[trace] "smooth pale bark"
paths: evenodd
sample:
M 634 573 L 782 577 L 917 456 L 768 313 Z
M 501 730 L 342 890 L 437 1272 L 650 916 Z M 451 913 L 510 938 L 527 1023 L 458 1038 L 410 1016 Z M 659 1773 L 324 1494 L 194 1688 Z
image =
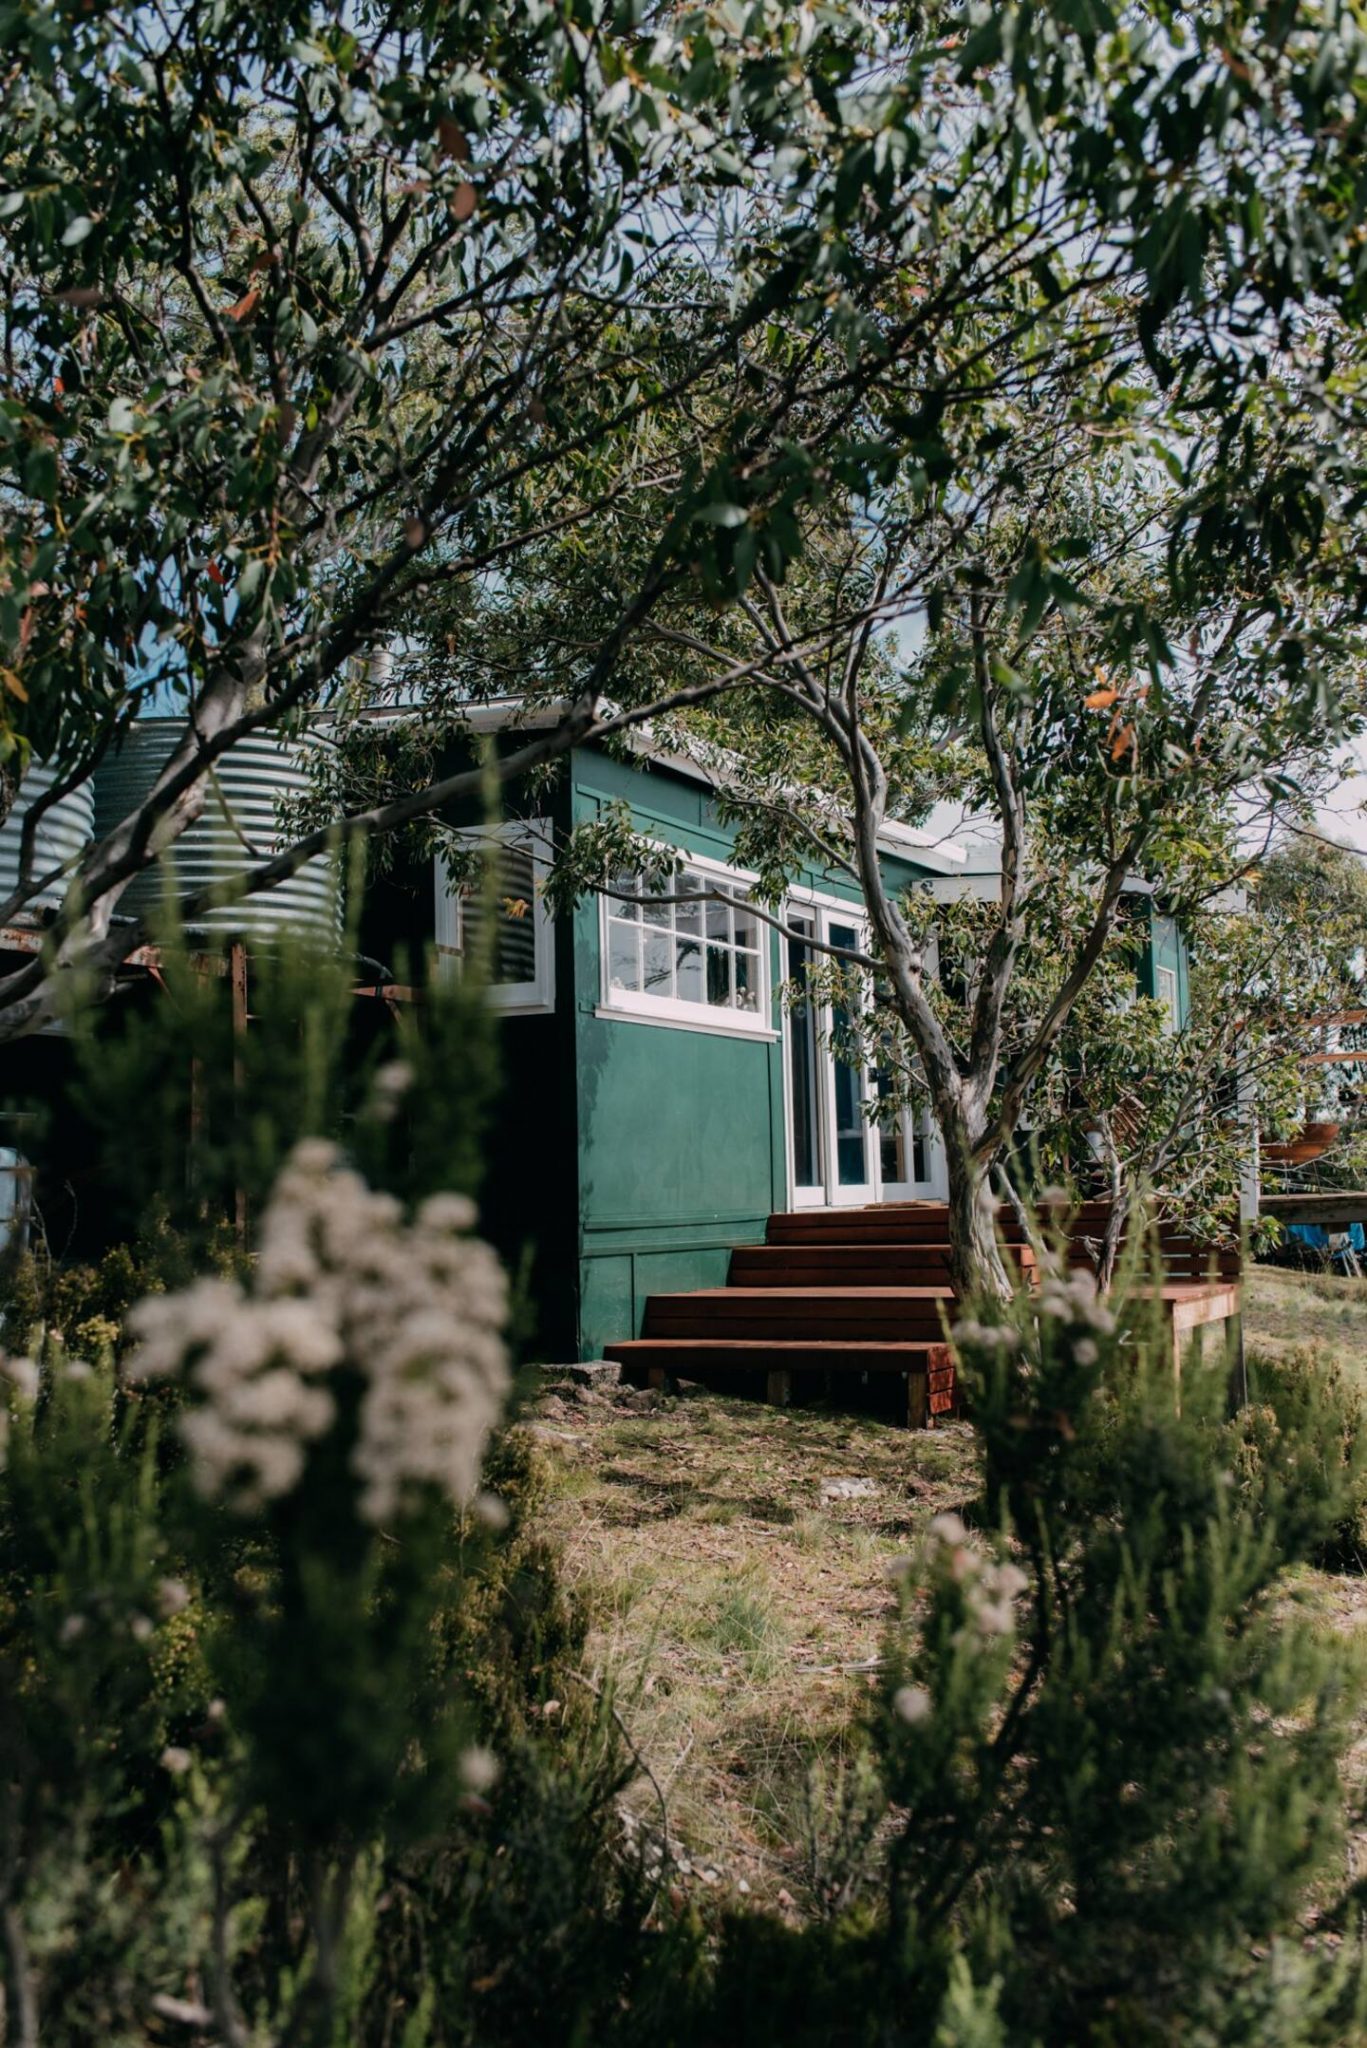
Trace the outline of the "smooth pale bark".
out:
M 976 1159 L 967 1147 L 951 1145 L 946 1141 L 948 1200 L 949 1267 L 952 1282 L 960 1299 L 988 1296 L 1004 1300 L 1011 1296 L 1013 1288 L 996 1229 L 996 1204 L 991 1185 L 989 1166 Z

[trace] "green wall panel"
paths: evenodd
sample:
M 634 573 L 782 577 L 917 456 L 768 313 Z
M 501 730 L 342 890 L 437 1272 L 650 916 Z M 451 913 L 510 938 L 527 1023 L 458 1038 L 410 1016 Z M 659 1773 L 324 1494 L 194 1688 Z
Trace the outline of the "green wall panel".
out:
M 768 1211 L 773 1197 L 773 1140 L 769 1069 L 778 1052 L 776 1041 L 756 1042 L 616 1019 L 583 1018 L 579 1038 L 580 1158 L 580 1216 L 586 1230 L 645 1222 L 704 1224 Z
M 606 1342 L 637 1334 L 648 1295 L 725 1284 L 731 1245 L 760 1239 L 769 1212 L 787 1206 L 783 1051 L 777 1005 L 771 1011 L 772 1036 L 735 1035 L 599 1014 L 602 999 L 599 907 L 592 899 L 577 907 L 572 933 L 580 1282 L 579 1355 L 596 1356 Z M 729 860 L 733 841 L 705 788 L 664 771 L 578 754 L 571 771 L 574 820 L 595 818 L 608 803 L 626 801 L 637 829 L 699 857 Z M 859 895 L 845 878 L 811 874 L 808 884 L 856 903 Z M 919 870 L 899 861 L 890 865 L 890 877 L 899 888 L 914 883 Z M 770 937 L 770 988 L 780 980 L 778 939 Z
M 630 1254 L 610 1254 L 584 1259 L 580 1263 L 580 1290 L 581 1356 L 599 1356 L 604 1341 L 634 1333 L 635 1321 L 632 1261 Z M 588 1341 L 591 1332 L 599 1337 L 597 1350 Z

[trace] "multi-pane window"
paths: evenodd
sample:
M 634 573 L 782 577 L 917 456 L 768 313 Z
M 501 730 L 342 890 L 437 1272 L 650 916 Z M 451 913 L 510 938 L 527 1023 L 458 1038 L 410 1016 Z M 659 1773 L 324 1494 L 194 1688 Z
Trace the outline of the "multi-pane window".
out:
M 474 832 L 467 836 L 483 850 L 482 874 L 454 880 L 444 859 L 436 862 L 436 934 L 438 955 L 464 963 L 474 961 L 487 977 L 489 1002 L 501 1009 L 529 1011 L 553 1009 L 553 930 L 537 887 L 544 862 L 538 850 L 538 827 L 513 825 L 494 832 Z M 491 915 L 494 923 L 485 948 L 485 927 Z
M 619 878 L 604 896 L 605 995 L 608 1006 L 651 1014 L 712 1012 L 767 1025 L 764 928 L 737 886 L 689 869 L 671 879 L 663 892 L 650 890 L 637 875 Z M 701 900 L 672 900 L 695 895 Z
M 1155 970 L 1155 996 L 1166 1012 L 1165 1030 L 1170 1033 L 1176 1033 L 1179 1027 L 1179 1011 L 1178 978 L 1176 971 L 1169 967 L 1157 966 Z
M 503 843 L 490 854 L 484 887 L 472 883 L 459 891 L 456 898 L 457 948 L 464 958 L 480 953 L 487 919 L 492 911 L 493 923 L 487 972 L 493 986 L 521 985 L 536 980 L 536 880 L 534 858 L 528 845 Z

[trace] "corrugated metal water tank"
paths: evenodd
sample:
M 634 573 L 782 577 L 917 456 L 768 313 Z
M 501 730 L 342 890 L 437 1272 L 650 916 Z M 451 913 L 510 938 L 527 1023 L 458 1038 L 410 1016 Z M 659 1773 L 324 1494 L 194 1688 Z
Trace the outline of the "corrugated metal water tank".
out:
M 91 843 L 96 800 L 90 781 L 58 801 L 40 818 L 30 875 L 35 881 L 80 857 Z M 18 882 L 23 819 L 31 804 L 57 781 L 56 773 L 37 761 L 31 762 L 0 830 L 0 900 L 8 899 Z M 28 901 L 16 922 L 32 922 L 43 911 L 54 909 L 61 903 L 70 879 L 69 872 Z
M 183 895 L 223 884 L 277 852 L 287 841 L 279 831 L 277 808 L 281 800 L 303 793 L 309 782 L 306 765 L 310 748 L 326 743 L 315 736 L 289 742 L 264 732 L 246 735 L 217 761 L 200 818 L 169 849 L 177 892 Z M 192 921 L 194 931 L 263 938 L 289 931 L 336 935 L 341 921 L 333 858 L 320 854 L 275 888 L 239 902 L 207 910 Z M 181 738 L 184 719 L 169 717 L 140 719 L 106 757 L 96 778 L 95 831 L 100 836 L 129 814 L 145 796 Z M 166 883 L 159 863 L 137 876 L 120 899 L 120 910 L 129 915 L 152 916 L 164 899 Z

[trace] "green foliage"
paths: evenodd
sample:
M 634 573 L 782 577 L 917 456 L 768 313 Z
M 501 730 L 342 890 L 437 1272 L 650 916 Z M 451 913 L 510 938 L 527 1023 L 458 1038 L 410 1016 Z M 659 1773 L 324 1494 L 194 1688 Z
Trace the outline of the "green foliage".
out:
M 1300 1542 L 1329 1570 L 1367 1570 L 1367 1408 L 1359 1382 L 1340 1365 L 1311 1348 L 1273 1357 L 1249 1355 L 1249 1407 L 1239 1416 L 1239 1459 L 1235 1468 L 1241 1487 L 1257 1490 L 1269 1486 L 1280 1488 L 1279 1516 L 1292 1527 L 1300 1526 Z
M 1224 1991 L 1245 1977 L 1248 1942 L 1289 1927 L 1304 1886 L 1331 1863 L 1337 1840 L 1338 1776 L 1357 1668 L 1284 1603 L 1282 1572 L 1326 1542 L 1348 1499 L 1341 1408 L 1303 1400 L 1276 1458 L 1247 1458 L 1248 1424 L 1227 1421 L 1223 1372 L 1187 1373 L 1177 1414 L 1169 1369 L 1134 1353 L 1085 1279 L 1045 1276 L 1038 1303 L 965 1332 L 969 1396 L 983 1443 L 983 1525 L 1027 1564 L 1003 1600 L 1002 1566 L 982 1561 L 959 1527 L 940 1528 L 929 1558 L 904 1583 L 930 1595 L 926 1619 L 909 1599 L 889 1680 L 888 1792 L 910 1817 L 893 1851 L 893 1915 L 919 1946 L 956 1924 L 969 1956 L 1000 1972 L 1012 2038 L 1174 2040 L 1190 2019 L 1217 2028 Z
M 616 1800 L 638 1768 L 608 1683 L 588 1670 L 589 1619 L 541 1534 L 547 1471 L 531 1433 L 512 1425 L 486 1450 L 482 1497 L 454 1511 L 433 1488 L 399 1492 L 379 1522 L 366 1513 L 352 1465 L 366 1362 L 328 1363 L 331 1418 L 254 1500 L 206 1487 L 203 1443 L 187 1427 L 216 1397 L 192 1364 L 221 1333 L 250 1350 L 264 1273 L 301 1252 L 275 1217 L 249 1288 L 221 1292 L 180 1385 L 147 1382 L 134 1355 L 73 1366 L 63 1339 L 139 1284 L 168 1288 L 142 1338 L 200 1301 L 157 1272 L 155 1254 L 110 1255 L 96 1273 L 48 1276 L 41 1374 L 6 1366 L 7 1453 L 0 1475 L 0 1727 L 7 1764 L 0 1833 L 10 2034 L 23 2042 L 27 1994 L 53 2048 L 145 2041 L 148 2017 L 203 2002 L 203 2026 L 245 2041 L 478 2048 L 532 2038 L 704 2048 L 722 2040 L 867 2048 L 1001 2048 L 1017 2042 L 1346 2048 L 1365 2012 L 1359 1957 L 1309 1957 L 1294 1940 L 1308 1890 L 1331 1890 L 1339 1849 L 1340 1771 L 1359 1666 L 1297 1608 L 1288 1571 L 1310 1560 L 1353 1563 L 1367 1490 L 1360 1400 L 1305 1361 L 1252 1365 L 1254 1406 L 1231 1420 L 1219 1366 L 1187 1371 L 1177 1412 L 1169 1364 L 1137 1306 L 1116 1320 L 1084 1276 L 1046 1265 L 1037 1291 L 964 1319 L 957 1336 L 981 1453 L 981 1487 L 901 1564 L 879 1685 L 849 1736 L 859 1766 L 824 1802 L 811 1849 L 820 1914 L 801 1927 L 721 1906 L 708 1924 L 674 1906 L 616 1821 Z M 381 1174 L 437 1175 L 433 1153 L 403 1144 L 391 1111 L 408 1095 L 369 1083 L 351 1130 Z M 716 1624 L 742 1660 L 774 1655 L 771 1621 L 739 1587 Z M 423 1011 L 406 1051 L 442 1060 L 450 1047 Z
M 206 1895 L 202 1862 L 192 1856 L 181 1867 L 177 1891 L 166 1892 L 163 1857 L 183 1847 L 172 1778 L 158 1760 L 177 1729 L 203 1717 L 208 1701 L 204 1670 L 182 1618 L 178 1547 L 158 1513 L 158 1430 L 117 1395 L 110 1363 L 72 1365 L 56 1342 L 48 1346 L 33 1397 L 21 1377 L 8 1379 L 0 1489 L 0 1741 L 6 1761 L 0 1811 L 0 1892 L 16 1919 L 3 1961 L 11 2039 L 25 2040 L 18 2018 L 22 1983 L 32 1976 L 73 2042 L 96 2037 L 130 2045 L 141 2040 L 141 2008 L 147 1982 L 174 1982 Z

